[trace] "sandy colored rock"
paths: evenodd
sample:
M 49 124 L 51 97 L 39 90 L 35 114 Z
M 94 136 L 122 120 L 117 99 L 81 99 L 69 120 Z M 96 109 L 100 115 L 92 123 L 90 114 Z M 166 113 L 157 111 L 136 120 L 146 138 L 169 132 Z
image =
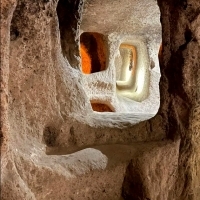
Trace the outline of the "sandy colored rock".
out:
M 173 200 L 200 200 L 200 156 L 199 152 L 200 114 L 200 50 L 199 46 L 200 6 L 199 0 L 175 1 L 168 0 L 164 1 L 158 0 L 158 6 L 154 11 L 155 1 L 101 1 L 58 1 L 4 0 L 1 4 L 1 200 L 16 200 L 65 199 L 83 200 L 87 199 L 96 200 L 142 199 Z M 161 13 L 162 35 L 162 50 L 160 56 L 160 70 L 158 64 L 151 62 L 149 69 L 151 73 L 150 86 L 151 95 L 142 104 L 128 100 L 110 98 L 115 93 L 114 76 L 114 70 L 109 70 L 107 76 L 94 74 L 95 79 L 105 80 L 95 85 L 92 78 L 83 78 L 80 68 L 79 45 L 80 34 L 84 31 L 97 31 L 108 36 L 108 41 L 117 41 L 124 37 L 131 37 L 138 33 L 138 38 L 145 37 L 150 60 L 154 61 L 157 56 L 154 49 L 159 47 L 160 42 L 156 27 L 159 19 L 154 20 L 154 14 L 159 13 L 159 8 Z M 109 90 L 112 93 L 103 98 L 114 105 L 118 112 L 102 113 L 93 112 L 90 102 L 89 94 L 94 96 Z M 99 93 L 95 89 L 92 94 L 88 88 L 92 87 L 103 89 Z M 67 5 L 68 13 L 64 8 L 63 4 Z M 159 108 L 158 114 L 152 108 Z M 134 27 L 133 22 L 137 28 L 133 34 Z M 111 48 L 112 52 L 114 56 L 116 52 Z M 130 30 L 128 36 L 126 30 Z M 111 59 L 113 66 L 115 61 Z M 160 97 L 160 109 L 158 104 Z

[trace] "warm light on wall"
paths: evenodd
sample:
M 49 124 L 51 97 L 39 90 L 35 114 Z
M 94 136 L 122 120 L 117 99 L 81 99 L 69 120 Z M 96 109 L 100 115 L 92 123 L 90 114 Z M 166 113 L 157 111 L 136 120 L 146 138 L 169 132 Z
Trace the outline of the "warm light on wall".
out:
M 113 112 L 113 111 L 108 105 L 101 103 L 99 103 L 91 102 L 92 109 L 95 111 L 100 112 Z
M 85 45 L 81 43 L 80 46 L 81 61 L 82 67 L 82 72 L 85 74 L 90 74 L 91 72 L 91 59 L 89 54 L 85 46 L 83 46 Z
M 102 71 L 106 69 L 106 55 L 107 57 L 106 50 L 106 46 L 104 41 L 104 37 L 102 34 L 98 33 L 95 33 L 85 32 L 81 34 L 80 39 L 80 49 L 81 61 L 82 71 L 84 74 L 88 74 L 97 72 Z

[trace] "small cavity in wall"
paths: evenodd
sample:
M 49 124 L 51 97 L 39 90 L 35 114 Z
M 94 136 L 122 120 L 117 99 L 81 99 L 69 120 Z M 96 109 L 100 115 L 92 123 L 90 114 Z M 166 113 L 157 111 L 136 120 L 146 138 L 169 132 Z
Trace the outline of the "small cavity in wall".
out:
M 106 103 L 95 101 L 90 101 L 93 111 L 100 112 L 114 112 L 114 109 Z

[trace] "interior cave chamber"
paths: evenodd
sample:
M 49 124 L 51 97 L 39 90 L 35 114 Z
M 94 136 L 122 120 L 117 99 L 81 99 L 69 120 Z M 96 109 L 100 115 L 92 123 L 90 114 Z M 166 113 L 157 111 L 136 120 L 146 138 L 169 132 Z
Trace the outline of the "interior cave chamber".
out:
M 200 0 L 173 1 L 169 0 L 116 0 L 55 0 L 36 1 L 28 0 L 3 0 L 1 4 L 1 92 L 1 162 L 2 166 L 0 199 L 5 200 L 112 200 L 200 200 L 200 157 L 199 153 L 200 139 L 200 108 L 199 104 L 200 94 L 200 58 L 199 54 L 200 34 Z

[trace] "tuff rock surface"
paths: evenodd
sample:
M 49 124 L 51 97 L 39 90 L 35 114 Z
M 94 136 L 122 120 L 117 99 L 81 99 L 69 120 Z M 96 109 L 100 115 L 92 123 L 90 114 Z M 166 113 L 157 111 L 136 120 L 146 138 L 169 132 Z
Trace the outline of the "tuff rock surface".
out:
M 82 1 L 67 1 L 68 15 L 66 19 L 67 29 L 63 31 L 67 38 L 67 46 L 60 41 L 62 25 L 58 18 L 58 1 L 50 0 L 37 1 L 29 0 L 2 0 L 1 5 L 1 200 L 17 200 L 66 199 L 83 200 L 88 199 L 95 200 L 128 199 L 135 200 L 139 199 L 164 200 L 196 200 L 200 199 L 200 78 L 200 0 L 195 0 L 173 1 L 173 0 L 157 1 L 161 13 L 162 35 L 162 50 L 160 56 L 160 70 L 161 74 L 160 87 L 160 108 L 156 116 L 133 126 L 131 115 L 123 122 L 123 114 L 115 117 L 113 112 L 111 127 L 105 118 L 94 114 L 83 86 L 78 66 L 77 47 L 79 38 L 76 33 L 83 25 L 79 19 L 84 19 L 81 13 L 92 13 L 92 8 L 85 7 Z M 95 6 L 97 1 L 92 0 L 90 4 Z M 127 17 L 128 12 L 119 13 Z M 102 16 L 106 6 L 102 6 Z M 63 50 L 63 46 L 69 48 Z M 144 5 L 142 9 L 146 9 Z

